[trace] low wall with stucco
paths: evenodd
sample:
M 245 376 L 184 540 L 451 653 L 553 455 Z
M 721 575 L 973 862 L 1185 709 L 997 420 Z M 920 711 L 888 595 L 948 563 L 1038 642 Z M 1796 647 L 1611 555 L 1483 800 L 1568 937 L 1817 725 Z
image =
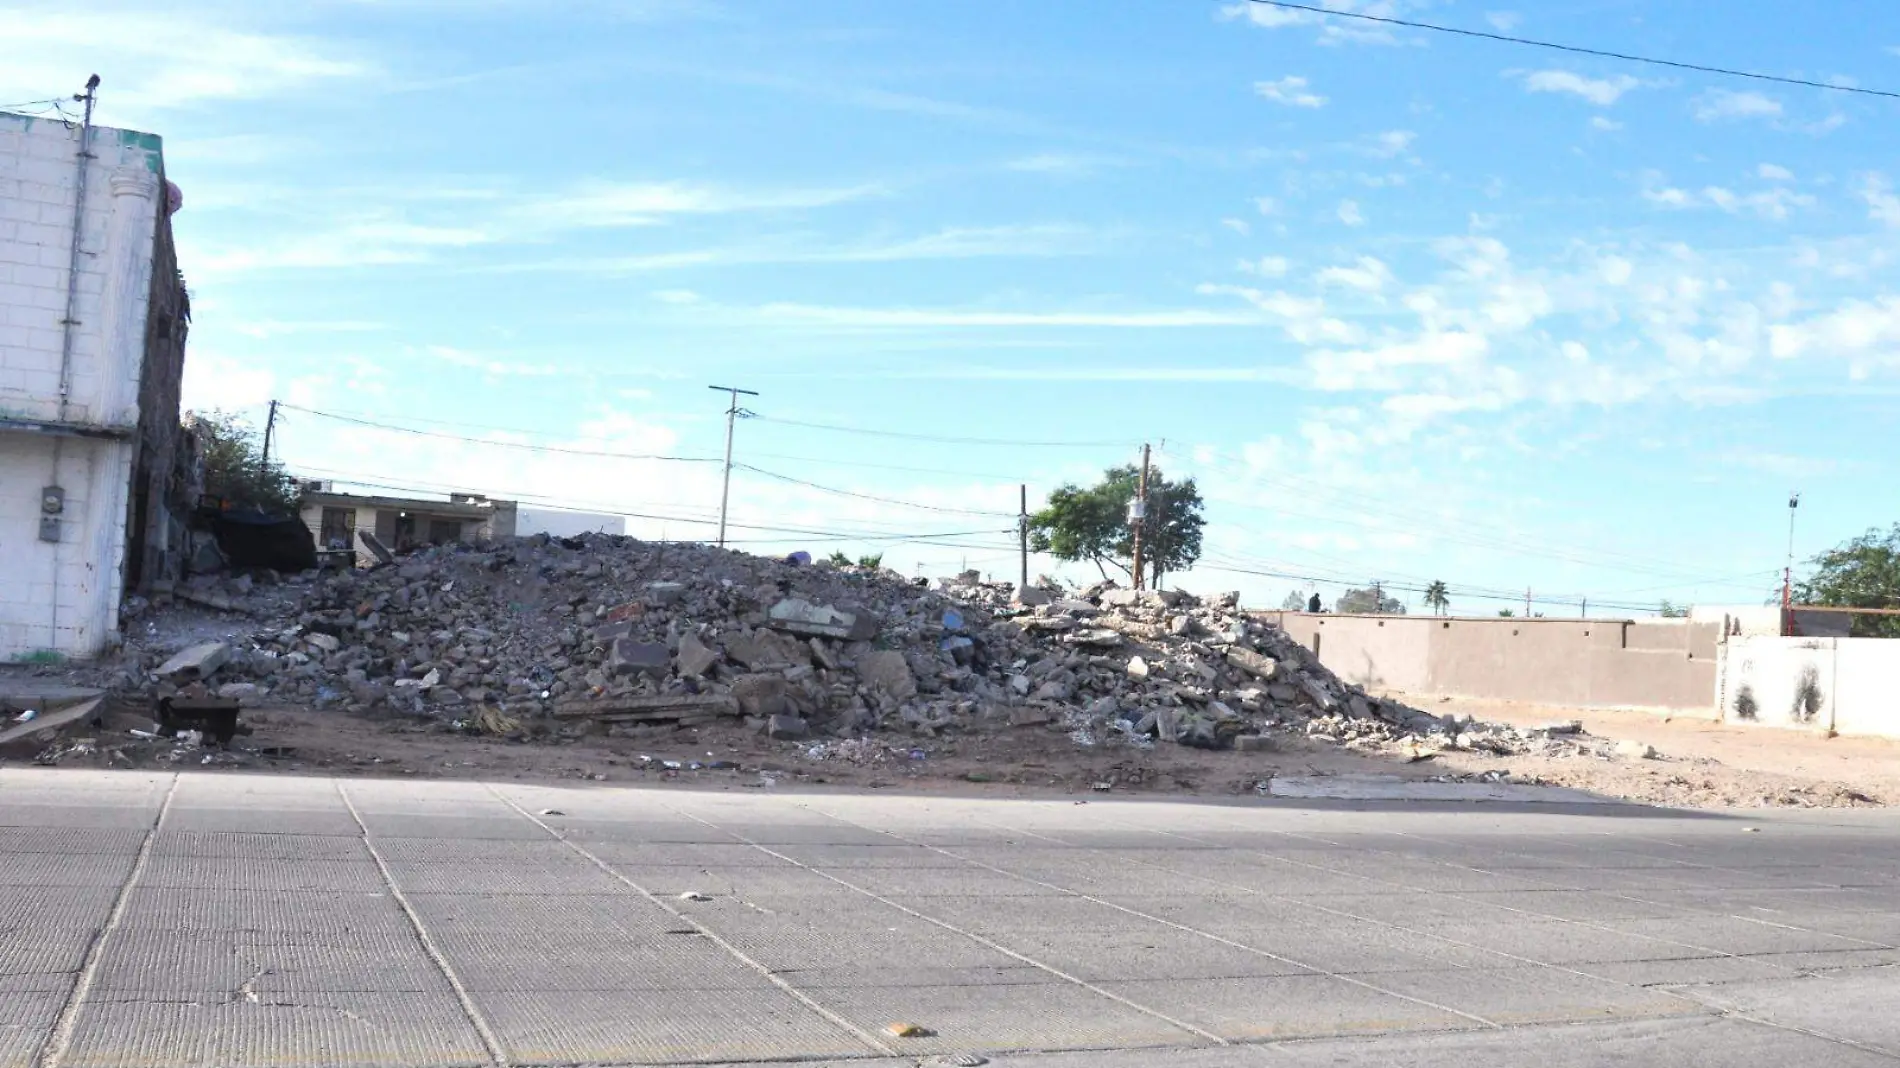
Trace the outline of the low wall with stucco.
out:
M 1270 613 L 1270 617 L 1343 679 L 1363 686 L 1425 696 L 1453 696 L 1581 707 L 1630 707 L 1715 716 L 1718 625 L 1682 621 L 1572 620 Z

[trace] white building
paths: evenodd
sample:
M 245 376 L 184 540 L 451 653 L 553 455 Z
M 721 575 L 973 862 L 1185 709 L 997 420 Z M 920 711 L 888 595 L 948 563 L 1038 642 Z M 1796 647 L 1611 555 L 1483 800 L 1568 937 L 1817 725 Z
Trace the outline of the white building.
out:
M 154 135 L 0 112 L 0 662 L 34 655 L 91 656 L 115 641 L 122 591 L 175 578 L 184 556 L 182 516 L 189 478 L 181 474 L 178 406 L 188 305 L 172 249 L 169 216 L 178 199 L 164 180 L 161 145 Z
M 584 533 L 599 533 L 623 536 L 626 532 L 626 520 L 623 516 L 520 505 L 517 510 L 516 533 L 525 536 L 542 533 L 557 537 L 571 537 Z

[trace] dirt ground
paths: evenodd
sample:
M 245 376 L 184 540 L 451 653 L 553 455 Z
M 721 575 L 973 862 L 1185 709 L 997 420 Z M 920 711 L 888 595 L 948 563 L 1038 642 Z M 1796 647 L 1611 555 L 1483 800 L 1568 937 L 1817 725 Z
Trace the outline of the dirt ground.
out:
M 1424 698 L 1395 693 L 1389 695 L 1435 713 L 1453 712 L 1526 728 L 1576 719 L 1590 736 L 1647 743 L 1659 754 L 1652 760 L 1592 760 L 1515 757 L 1508 760 L 1512 773 L 1605 795 L 1661 804 L 1692 807 L 1823 806 L 1900 803 L 1900 742 L 1864 738 L 1828 737 L 1818 732 L 1736 727 L 1705 718 L 1628 710 L 1582 709 L 1500 701 Z M 1437 759 L 1448 767 L 1463 767 L 1472 754 L 1445 753 Z
M 1175 746 L 1083 745 L 1048 727 L 1006 728 L 934 738 L 885 737 L 868 741 L 777 741 L 736 724 L 629 736 L 497 738 L 465 733 L 435 721 L 357 716 L 295 708 L 248 709 L 243 720 L 250 729 L 227 750 L 138 738 L 131 731 L 152 726 L 141 710 L 118 707 L 96 725 L 76 725 L 54 743 L 15 744 L 0 751 L 0 764 L 33 762 L 89 767 L 195 767 L 394 777 L 511 779 L 520 781 L 679 785 L 718 789 L 831 787 L 1006 796 L 1249 795 L 1274 775 L 1386 774 L 1411 779 L 1508 774 L 1513 781 L 1563 785 L 1611 797 L 1682 807 L 1824 807 L 1900 801 L 1900 744 L 1726 728 L 1714 723 L 1628 712 L 1585 711 L 1487 702 L 1425 702 L 1426 707 L 1526 726 L 1580 718 L 1591 735 L 1646 742 L 1658 751 L 1656 759 L 1508 756 L 1448 750 L 1418 761 L 1288 737 L 1270 752 L 1211 752 Z

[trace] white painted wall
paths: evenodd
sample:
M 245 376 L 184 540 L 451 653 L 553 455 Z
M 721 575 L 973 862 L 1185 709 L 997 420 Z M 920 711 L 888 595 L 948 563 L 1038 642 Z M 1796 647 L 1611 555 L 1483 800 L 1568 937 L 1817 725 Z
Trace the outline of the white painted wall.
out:
M 74 333 L 66 404 L 61 405 L 62 322 L 66 314 L 79 130 L 59 122 L 0 113 L 0 416 L 136 430 L 153 250 L 160 199 L 161 148 L 155 135 L 95 127 L 82 220 Z M 0 661 L 47 650 L 78 657 L 94 655 L 116 638 L 126 533 L 125 524 L 134 445 L 129 441 L 64 438 L 0 428 Z M 50 483 L 64 487 L 66 502 L 57 543 L 38 540 L 41 490 Z
M 1719 674 L 1723 721 L 1729 724 L 1817 731 L 1833 730 L 1841 734 L 1900 738 L 1900 640 L 1864 638 L 1784 638 L 1776 636 L 1752 636 L 1732 639 L 1723 648 Z M 1751 704 L 1754 710 L 1753 719 L 1744 714 Z
M 588 532 L 594 532 L 618 535 L 625 534 L 626 520 L 621 516 L 521 506 L 517 509 L 516 532 L 518 536 L 528 536 L 539 533 L 560 537 L 569 537 Z

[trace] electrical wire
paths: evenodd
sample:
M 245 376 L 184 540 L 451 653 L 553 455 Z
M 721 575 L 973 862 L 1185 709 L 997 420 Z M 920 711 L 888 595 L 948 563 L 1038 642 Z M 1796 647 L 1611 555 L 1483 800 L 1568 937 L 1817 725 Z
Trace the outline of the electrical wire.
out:
M 764 415 L 754 415 L 755 420 L 779 425 L 833 432 L 924 442 L 977 446 L 1031 447 L 1039 448 L 1134 448 L 1141 443 L 1133 441 L 1035 441 L 930 435 L 792 420 Z
M 686 457 L 650 454 L 634 454 L 495 440 L 423 430 L 316 410 L 280 402 L 279 409 L 295 411 L 341 422 L 411 435 L 521 450 L 601 458 L 690 463 L 722 463 L 719 457 Z
M 748 464 L 734 463 L 733 470 L 742 470 L 783 482 L 845 497 L 912 508 L 939 513 L 1007 518 L 1014 518 L 1018 513 L 955 508 L 932 505 L 910 501 L 867 494 L 826 486 L 759 468 Z
M 1577 54 L 1737 78 L 1894 99 L 1900 99 L 1900 92 L 1829 83 L 1589 48 L 1445 25 L 1329 8 L 1281 0 L 1249 0 L 1257 5 L 1327 16 L 1338 17 Z

